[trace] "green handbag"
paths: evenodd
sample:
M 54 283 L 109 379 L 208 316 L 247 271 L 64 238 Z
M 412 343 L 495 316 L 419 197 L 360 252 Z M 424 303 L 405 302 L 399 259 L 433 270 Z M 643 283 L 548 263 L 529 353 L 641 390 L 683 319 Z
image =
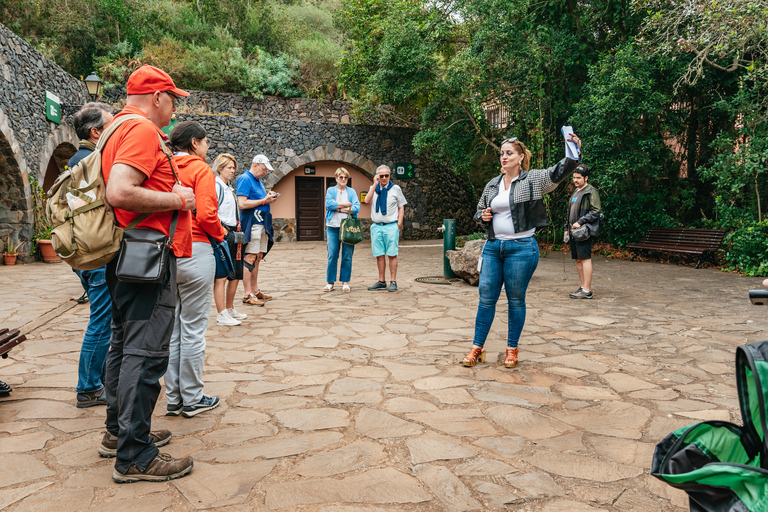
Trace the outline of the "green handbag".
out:
M 356 215 L 352 216 L 349 216 L 342 220 L 340 226 L 340 237 L 342 242 L 350 245 L 354 245 L 362 241 L 364 237 L 363 225 L 361 220 L 358 219 Z

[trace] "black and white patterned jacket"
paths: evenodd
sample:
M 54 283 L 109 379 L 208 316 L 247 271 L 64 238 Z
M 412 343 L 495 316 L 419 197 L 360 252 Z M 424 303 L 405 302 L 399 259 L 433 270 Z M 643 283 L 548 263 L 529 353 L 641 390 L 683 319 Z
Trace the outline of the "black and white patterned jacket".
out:
M 565 158 L 555 165 L 547 169 L 533 170 L 529 171 L 521 170 L 519 178 L 511 183 L 510 200 L 510 206 L 515 232 L 521 232 L 536 228 L 541 228 L 549 225 L 545 207 L 542 199 L 544 195 L 556 189 L 558 185 L 572 173 L 580 162 L 569 158 Z M 486 186 L 478 204 L 474 219 L 486 228 L 486 233 L 488 240 L 495 240 L 495 234 L 493 228 L 493 222 L 483 222 L 482 217 L 482 211 L 490 206 L 492 200 L 498 195 L 500 183 L 504 175 L 502 174 L 490 180 Z

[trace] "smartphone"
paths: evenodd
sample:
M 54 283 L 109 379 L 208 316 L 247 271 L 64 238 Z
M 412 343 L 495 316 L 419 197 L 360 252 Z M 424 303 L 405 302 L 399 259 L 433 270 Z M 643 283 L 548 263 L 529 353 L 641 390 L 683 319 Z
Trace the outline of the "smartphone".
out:
M 273 192 L 273 197 L 278 197 L 282 194 L 280 193 L 275 192 L 274 194 Z
M 768 289 L 759 289 L 757 290 L 749 290 L 749 297 L 753 305 L 764 306 L 762 305 L 768 306 Z

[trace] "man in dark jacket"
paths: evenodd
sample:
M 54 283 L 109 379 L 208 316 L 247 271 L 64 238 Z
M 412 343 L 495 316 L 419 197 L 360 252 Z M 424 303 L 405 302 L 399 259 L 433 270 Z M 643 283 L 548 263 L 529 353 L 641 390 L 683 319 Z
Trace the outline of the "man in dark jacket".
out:
M 580 287 L 577 291 L 570 294 L 571 299 L 593 299 L 593 294 L 591 288 L 593 270 L 591 259 L 592 240 L 598 235 L 599 222 L 602 217 L 600 199 L 597 190 L 588 183 L 590 168 L 582 163 L 577 166 L 573 174 L 573 179 L 576 189 L 570 199 L 569 204 L 568 221 L 565 226 L 564 240 L 569 241 L 571 250 L 572 259 L 575 259 L 580 283 Z M 582 226 L 586 227 L 589 238 L 582 241 L 577 241 L 572 233 Z
M 79 362 L 76 405 L 81 408 L 107 404 L 104 389 L 105 362 L 111 337 L 111 301 L 105 278 L 106 267 L 88 271 L 75 270 L 90 301 L 90 317 L 81 348 Z M 73 117 L 73 124 L 77 135 L 80 139 L 78 150 L 68 162 L 68 168 L 72 168 L 81 160 L 93 152 L 101 134 L 113 120 L 112 107 L 103 103 L 86 103 Z

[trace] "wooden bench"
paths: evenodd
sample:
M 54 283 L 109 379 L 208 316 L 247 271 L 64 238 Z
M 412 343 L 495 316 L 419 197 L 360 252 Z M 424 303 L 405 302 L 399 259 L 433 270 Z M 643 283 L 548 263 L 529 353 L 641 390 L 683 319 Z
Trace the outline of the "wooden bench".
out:
M 713 255 L 719 248 L 726 234 L 726 230 L 704 229 L 667 228 L 651 228 L 645 234 L 643 238 L 639 243 L 629 244 L 626 247 L 631 249 L 653 251 L 674 252 L 699 255 L 698 261 L 695 268 L 699 268 L 705 255 L 709 254 L 714 264 Z M 633 251 L 632 262 L 637 254 Z
M 8 353 L 10 350 L 26 340 L 26 335 L 20 335 L 19 329 L 10 330 L 6 328 L 0 328 L 0 356 L 4 359 L 8 357 Z

